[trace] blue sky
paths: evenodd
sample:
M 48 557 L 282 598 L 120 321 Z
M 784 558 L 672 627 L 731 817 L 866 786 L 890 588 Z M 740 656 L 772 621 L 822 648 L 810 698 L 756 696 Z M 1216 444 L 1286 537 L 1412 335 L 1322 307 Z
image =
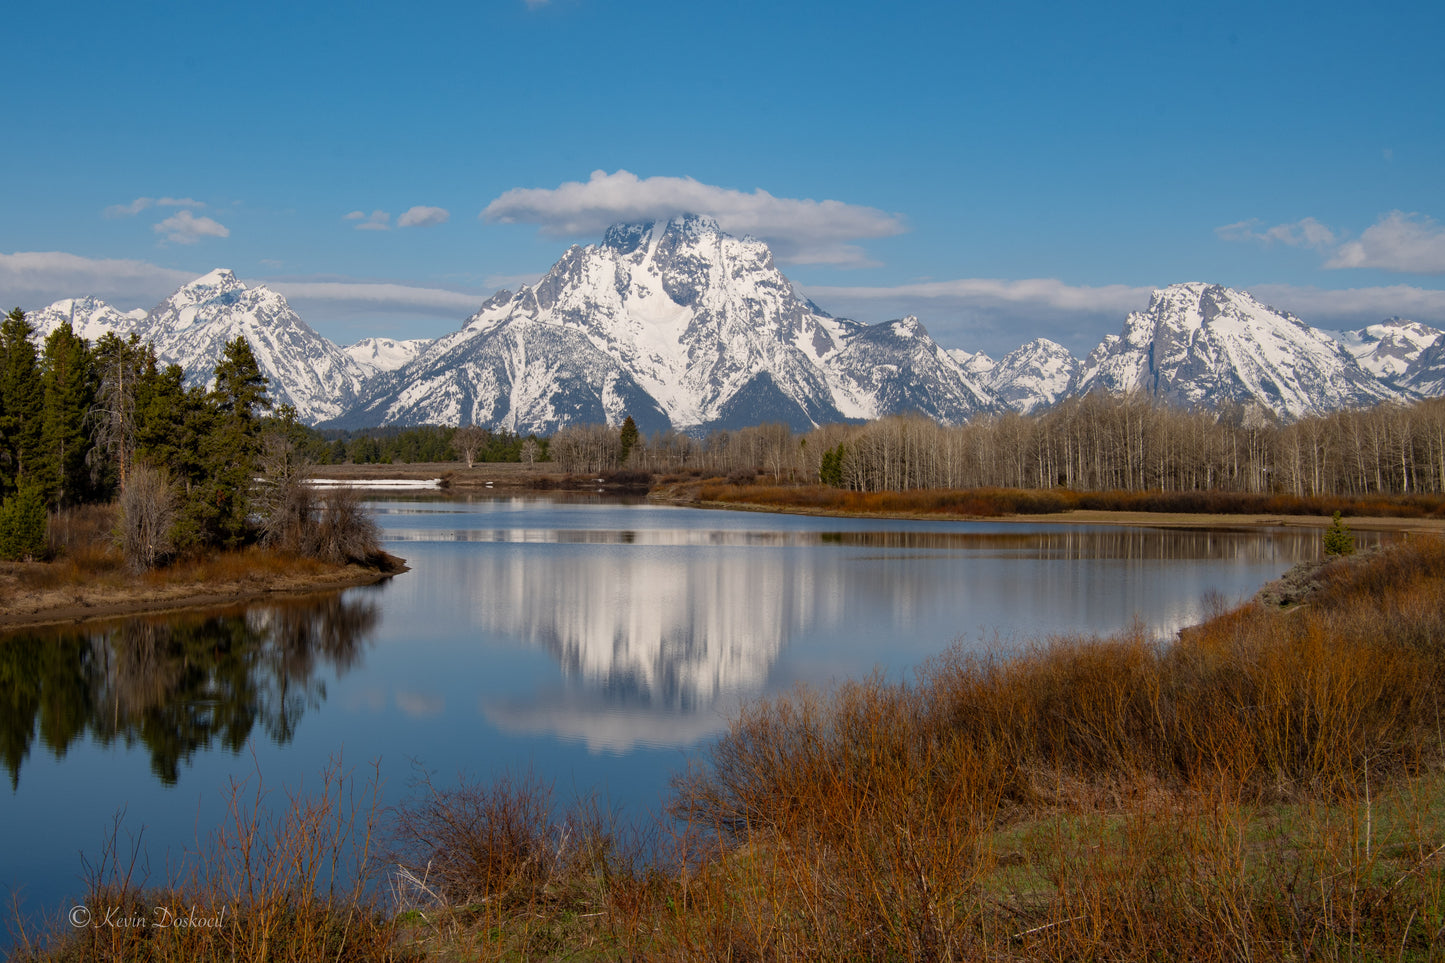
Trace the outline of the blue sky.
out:
M 1322 327 L 1358 326 L 1394 313 L 1445 326 L 1445 4 L 673 3 L 608 0 L 475 0 L 468 4 L 27 4 L 7 12 L 3 105 L 9 149 L 0 153 L 0 301 L 35 309 L 61 297 L 92 293 L 125 308 L 150 307 L 182 281 L 221 265 L 285 293 L 311 325 L 342 344 L 364 336 L 431 337 L 454 329 L 494 289 L 540 276 L 569 243 L 596 241 L 600 224 L 687 203 L 771 242 L 784 271 L 825 309 L 871 322 L 915 312 L 943 344 L 999 354 L 1034 336 L 1050 336 L 1083 353 L 1163 284 L 1199 279 L 1243 288 Z

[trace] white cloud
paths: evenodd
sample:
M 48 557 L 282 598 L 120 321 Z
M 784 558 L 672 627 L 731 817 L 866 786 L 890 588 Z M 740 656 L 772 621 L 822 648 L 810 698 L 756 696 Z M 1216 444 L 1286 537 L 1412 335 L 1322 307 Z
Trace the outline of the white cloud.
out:
M 480 214 L 483 219 L 504 223 L 535 223 L 547 235 L 598 235 L 614 223 L 661 220 L 683 213 L 711 214 L 728 233 L 754 235 L 769 242 L 780 261 L 787 263 L 815 263 L 854 267 L 870 264 L 863 250 L 845 240 L 892 236 L 907 230 L 901 217 L 874 208 L 830 200 L 779 198 L 759 189 L 750 193 L 701 183 L 689 177 L 639 177 L 623 169 L 611 174 L 597 169 L 587 182 L 566 182 L 556 188 L 514 188 L 495 198 Z
M 826 311 L 871 323 L 912 314 L 919 317 L 939 344 L 1000 355 L 1035 337 L 1049 337 L 1082 357 L 1107 333 L 1119 330 L 1127 313 L 1146 308 L 1152 288 L 1123 285 L 1087 286 L 1070 285 L 1054 278 L 1013 280 L 993 279 L 959 279 L 874 287 L 808 286 L 802 292 Z
M 884 287 L 809 287 L 805 290 L 814 301 L 836 298 L 852 301 L 930 301 L 961 311 L 1006 306 L 1050 312 L 1119 313 L 1121 319 L 1127 311 L 1137 310 L 1147 303 L 1151 288 L 1120 285 L 1091 286 L 1072 286 L 1054 279 L 1003 280 L 999 279 L 959 279 L 943 281 L 931 281 Z
M 1263 302 L 1296 315 L 1312 325 L 1324 327 L 1354 327 L 1377 322 L 1387 317 L 1398 316 L 1436 326 L 1445 325 L 1445 290 L 1435 290 L 1406 285 L 1399 285 L 1333 290 L 1283 284 L 1263 284 L 1249 287 L 1250 293 Z
M 105 209 L 104 216 L 111 218 L 134 216 L 153 206 L 201 208 L 207 206 L 202 202 L 189 198 L 160 197 L 162 198 L 139 197 L 127 204 L 110 206 Z
M 414 206 L 399 216 L 397 220 L 397 227 L 430 226 L 445 223 L 449 218 L 449 212 L 443 208 L 424 206 Z
M 373 211 L 369 215 L 359 210 L 350 212 L 344 216 L 344 220 L 359 221 L 355 226 L 355 230 L 385 231 L 390 229 L 390 217 L 389 213 L 378 209 Z
M 197 217 L 188 210 L 182 210 L 153 226 L 153 231 L 164 235 L 166 240 L 182 244 L 194 244 L 204 237 L 227 238 L 230 233 L 229 229 L 208 216 Z
M 1296 222 L 1276 225 L 1259 231 L 1260 219 L 1252 219 L 1216 228 L 1215 233 L 1223 240 L 1240 242 L 1251 241 L 1270 246 L 1277 244 L 1293 247 L 1300 247 L 1322 250 L 1333 246 L 1337 240 L 1336 233 L 1313 217 L 1307 217 Z
M 433 314 L 440 312 L 463 317 L 475 311 L 485 299 L 485 295 L 434 288 L 428 288 L 392 283 L 357 281 L 299 281 L 278 280 L 265 282 L 267 287 L 285 296 L 288 300 L 347 304 L 400 313 Z
M 1329 268 L 1374 268 L 1397 273 L 1445 274 L 1445 229 L 1428 217 L 1420 214 L 1392 211 L 1365 230 L 1358 239 L 1342 244 L 1324 267 Z
M 1313 249 L 1329 254 L 1323 266 L 1327 269 L 1370 268 L 1398 273 L 1445 274 L 1445 229 L 1428 216 L 1396 210 L 1384 215 L 1354 240 L 1346 240 L 1347 235 L 1333 230 L 1312 217 L 1263 229 L 1258 218 L 1217 227 L 1215 234 L 1225 241 L 1244 241 Z
M 30 309 L 40 308 L 60 299 L 85 295 L 98 297 L 123 308 L 154 305 L 181 285 L 195 278 L 197 273 L 164 268 L 143 261 L 114 259 L 92 259 L 62 252 L 19 252 L 12 254 L 0 254 L 0 297 L 6 305 L 19 304 Z

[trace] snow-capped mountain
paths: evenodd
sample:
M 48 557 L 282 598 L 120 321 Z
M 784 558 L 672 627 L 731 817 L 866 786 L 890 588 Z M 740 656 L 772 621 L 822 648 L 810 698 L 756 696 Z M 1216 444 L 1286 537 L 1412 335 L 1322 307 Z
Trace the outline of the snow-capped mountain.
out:
M 668 221 L 612 227 L 599 244 L 571 247 L 537 284 L 494 296 L 458 331 L 439 339 L 407 365 L 375 379 L 359 406 L 338 424 L 478 423 L 523 431 L 550 431 L 573 421 L 618 422 L 629 413 L 642 429 L 728 427 L 778 420 L 800 428 L 833 421 L 870 418 L 902 410 L 920 410 L 946 423 L 998 406 L 911 318 L 872 326 L 829 316 L 796 295 L 762 241 L 725 235 L 711 219 L 688 214 Z
M 146 317 L 146 311 L 139 309 L 125 313 L 95 297 L 80 297 L 58 301 L 41 310 L 26 315 L 36 330 L 35 341 L 41 345 L 49 334 L 66 322 L 70 323 L 75 334 L 93 343 L 109 333 L 124 337 L 135 331 Z
M 1084 366 L 1066 348 L 1049 339 L 1039 338 L 1025 344 L 1006 355 L 989 369 L 986 386 L 1010 409 L 1026 414 L 1052 405 L 1073 393 L 1078 384 Z
M 240 335 L 248 340 L 262 373 L 270 379 L 269 393 L 273 403 L 293 405 L 301 421 L 312 424 L 341 415 L 354 401 L 365 377 L 362 370 L 348 354 L 308 326 L 291 308 L 283 296 L 262 286 L 247 288 L 231 271 L 219 268 L 181 287 L 155 308 L 137 326 L 142 338 L 152 343 L 163 362 L 179 364 L 186 372 L 189 383 L 208 383 L 227 342 Z
M 1445 396 L 1445 336 L 1436 339 L 1417 356 L 1397 380 L 1402 387 L 1425 397 L 1436 397 Z
M 1080 394 L 1097 389 L 1120 394 L 1138 390 L 1185 407 L 1210 406 L 1225 402 L 1255 402 L 1290 419 L 1342 408 L 1365 406 L 1395 396 L 1395 392 L 1366 371 L 1341 343 L 1289 314 L 1265 306 L 1246 293 L 1204 283 L 1186 283 L 1154 291 L 1148 310 L 1129 314 L 1120 337 L 1107 337 L 1087 358 L 1079 385 Z
M 362 339 L 342 349 L 358 366 L 365 377 L 369 378 L 379 373 L 396 370 L 412 360 L 432 343 L 432 339 L 397 340 L 388 338 L 374 337 Z
M 1340 336 L 1340 340 L 1360 365 L 1377 377 L 1388 382 L 1396 381 L 1422 353 L 1439 339 L 1442 333 L 1439 329 L 1415 322 L 1393 317 L 1357 330 L 1344 332 Z

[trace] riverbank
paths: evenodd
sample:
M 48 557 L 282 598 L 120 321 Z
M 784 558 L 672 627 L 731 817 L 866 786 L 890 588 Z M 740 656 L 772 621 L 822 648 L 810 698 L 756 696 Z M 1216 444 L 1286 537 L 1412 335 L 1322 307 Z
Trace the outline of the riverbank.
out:
M 139 575 L 128 572 L 115 560 L 89 558 L 83 566 L 67 559 L 49 563 L 0 563 L 0 597 L 5 600 L 0 612 L 0 631 L 81 622 L 141 614 L 155 614 L 314 594 L 376 583 L 408 570 L 404 560 L 384 553 L 375 568 L 358 564 L 336 565 L 301 556 L 252 548 L 183 562 Z
M 981 490 L 933 490 L 863 493 L 811 485 L 744 485 L 694 479 L 659 483 L 648 495 L 658 503 L 703 508 L 835 517 L 928 520 L 948 519 L 1010 522 L 1210 529 L 1283 527 L 1326 528 L 1336 510 L 1344 512 L 1351 528 L 1371 531 L 1445 533 L 1444 499 L 1389 498 L 1353 499 L 1327 497 L 1311 499 L 1205 493 L 1076 493 L 1063 491 Z M 1149 508 L 1077 507 L 1081 503 L 1149 504 Z M 1229 510 L 1188 510 L 1200 504 L 1228 506 Z M 1256 507 L 1287 510 L 1247 510 Z M 1184 510 L 1168 510 L 1173 503 Z

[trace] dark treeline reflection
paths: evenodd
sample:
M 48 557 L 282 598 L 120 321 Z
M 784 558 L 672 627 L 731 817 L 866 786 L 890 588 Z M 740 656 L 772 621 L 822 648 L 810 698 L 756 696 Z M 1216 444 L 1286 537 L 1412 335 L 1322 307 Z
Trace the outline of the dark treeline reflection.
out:
M 325 668 L 341 674 L 357 665 L 380 614 L 374 601 L 344 600 L 339 596 L 282 604 L 236 614 L 132 620 L 77 630 L 48 630 L 0 638 L 0 753 L 14 788 L 36 738 L 58 758 L 87 735 L 104 745 L 146 746 L 153 774 L 168 786 L 177 782 L 179 767 L 197 751 L 221 747 L 237 753 L 258 728 L 278 744 L 290 742 L 305 711 L 320 705 L 327 693 L 319 672 Z
M 510 528 L 468 530 L 388 529 L 387 536 L 391 540 L 537 544 L 738 547 L 803 547 L 830 545 L 863 548 L 958 551 L 1066 560 L 1224 558 L 1253 562 L 1277 559 L 1280 545 L 1289 541 L 1291 553 L 1320 543 L 1317 531 L 1265 532 L 1248 528 L 1176 529 L 1137 527 L 1094 527 L 1058 525 L 1047 529 L 1011 527 L 1006 530 L 863 530 L 859 531 L 666 529 L 640 530 Z M 1380 541 L 1377 533 L 1357 532 L 1357 543 L 1364 548 Z

